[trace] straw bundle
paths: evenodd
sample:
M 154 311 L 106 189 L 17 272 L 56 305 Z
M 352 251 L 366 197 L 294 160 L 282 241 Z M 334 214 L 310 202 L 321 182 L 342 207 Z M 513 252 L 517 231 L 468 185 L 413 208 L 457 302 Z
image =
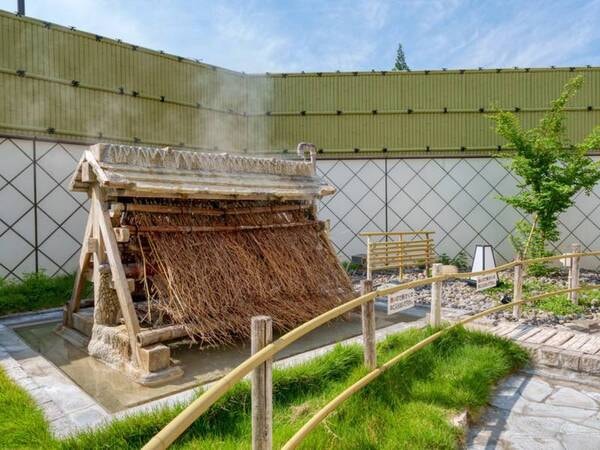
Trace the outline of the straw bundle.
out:
M 201 213 L 128 212 L 126 222 L 138 236 L 148 289 L 149 298 L 148 313 L 155 326 L 160 316 L 163 323 L 184 325 L 191 339 L 205 346 L 228 344 L 249 336 L 251 316 L 267 314 L 272 317 L 275 329 L 281 331 L 290 329 L 304 322 L 352 297 L 352 287 L 349 279 L 339 264 L 321 224 L 317 221 L 308 205 L 297 202 L 188 201 L 167 203 L 182 208 L 182 212 L 195 210 Z M 281 212 L 282 205 L 291 207 Z

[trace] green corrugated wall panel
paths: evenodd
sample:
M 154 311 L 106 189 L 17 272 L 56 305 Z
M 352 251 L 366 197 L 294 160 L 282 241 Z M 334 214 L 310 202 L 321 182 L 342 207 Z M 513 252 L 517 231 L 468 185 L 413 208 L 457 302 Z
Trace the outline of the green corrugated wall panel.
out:
M 2 30 L 2 67 L 13 70 L 25 69 L 29 72 L 63 80 L 79 80 L 80 82 L 116 90 L 123 86 L 127 92 L 136 91 L 158 96 L 163 95 L 168 98 L 233 109 L 238 109 L 242 104 L 242 75 L 221 69 L 217 70 L 185 60 L 179 62 L 175 58 L 142 49 L 134 50 L 131 45 L 121 44 L 107 39 L 97 42 L 93 36 L 53 26 L 46 28 L 41 24 L 27 19 L 20 19 L 10 15 L 0 14 L 0 26 Z
M 493 131 L 489 120 L 478 109 L 489 111 L 493 105 L 508 109 L 520 108 L 519 115 L 525 126 L 533 126 L 567 80 L 578 73 L 586 77 L 584 88 L 570 104 L 574 109 L 567 113 L 571 139 L 579 140 L 600 122 L 600 68 L 559 69 L 442 71 L 399 73 L 349 73 L 246 75 L 206 65 L 107 39 L 96 40 L 96 36 L 0 12 L 0 90 L 3 100 L 0 110 L 0 130 L 5 133 L 45 136 L 49 127 L 55 128 L 57 137 L 73 139 L 140 141 L 146 143 L 178 145 L 226 150 L 293 150 L 299 141 L 311 141 L 327 151 L 351 152 L 355 149 L 377 151 L 387 148 L 392 151 L 420 152 L 430 145 L 431 150 L 447 151 L 492 149 L 503 143 Z M 26 77 L 17 77 L 16 70 L 27 70 Z M 80 87 L 70 86 L 71 80 L 78 80 Z M 585 110 L 591 104 L 593 111 Z
M 587 106 L 587 99 L 592 98 L 598 101 L 600 73 L 597 69 L 578 69 L 572 73 L 567 70 L 545 71 L 502 70 L 499 74 L 494 71 L 470 71 L 463 74 L 450 72 L 432 72 L 426 75 L 422 72 L 408 73 L 367 74 L 354 76 L 346 74 L 321 76 L 307 75 L 282 76 L 273 77 L 273 91 L 269 100 L 270 111 L 290 112 L 309 111 L 370 111 L 374 109 L 382 111 L 414 109 L 418 110 L 429 109 L 440 110 L 444 108 L 477 110 L 481 107 L 488 109 L 495 104 L 503 108 L 547 106 L 568 79 L 577 74 L 583 74 L 587 82 L 571 106 Z

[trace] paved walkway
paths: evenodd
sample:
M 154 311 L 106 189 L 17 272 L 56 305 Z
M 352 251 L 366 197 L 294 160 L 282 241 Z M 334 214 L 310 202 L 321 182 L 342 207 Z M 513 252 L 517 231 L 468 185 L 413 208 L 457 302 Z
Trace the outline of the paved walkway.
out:
M 474 427 L 470 430 L 466 447 L 475 450 L 502 449 L 553 450 L 557 449 L 578 450 L 600 450 L 600 377 L 554 369 L 544 369 L 521 373 L 512 376 L 499 386 L 489 407 Z

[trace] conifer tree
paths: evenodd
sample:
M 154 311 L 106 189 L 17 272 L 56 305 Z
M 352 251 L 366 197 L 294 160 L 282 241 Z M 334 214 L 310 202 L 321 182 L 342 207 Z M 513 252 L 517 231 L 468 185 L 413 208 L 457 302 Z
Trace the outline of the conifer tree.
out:
M 403 49 L 402 44 L 399 44 L 397 51 L 395 63 L 393 70 L 396 71 L 408 71 L 410 70 L 406 62 L 406 61 Z

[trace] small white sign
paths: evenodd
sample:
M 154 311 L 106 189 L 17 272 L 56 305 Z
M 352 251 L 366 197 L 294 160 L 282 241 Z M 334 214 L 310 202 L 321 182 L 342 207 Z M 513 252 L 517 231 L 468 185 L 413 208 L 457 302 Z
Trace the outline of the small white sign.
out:
M 563 258 L 559 260 L 561 264 L 565 267 L 571 267 L 572 262 L 572 258 Z
M 387 314 L 389 315 L 397 313 L 401 311 L 412 307 L 415 305 L 416 297 L 416 293 L 414 289 L 409 289 L 405 290 L 402 290 L 392 294 L 388 295 L 387 308 Z
M 495 273 L 483 275 L 476 277 L 477 286 L 475 290 L 479 291 L 491 288 L 496 287 L 497 283 L 497 276 Z

